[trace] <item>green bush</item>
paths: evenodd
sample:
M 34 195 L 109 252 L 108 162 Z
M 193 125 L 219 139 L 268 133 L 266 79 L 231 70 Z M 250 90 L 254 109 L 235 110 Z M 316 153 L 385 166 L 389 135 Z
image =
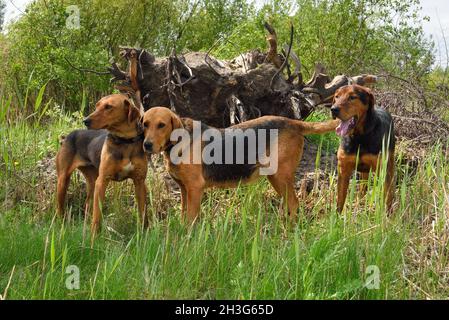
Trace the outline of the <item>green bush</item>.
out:
M 0 71 L 1 89 L 14 97 L 13 105 L 25 108 L 25 91 L 36 92 L 48 81 L 46 95 L 53 98 L 56 103 L 71 110 L 79 109 L 83 101 L 92 103 L 101 95 L 111 91 L 109 77 L 79 71 L 75 67 L 104 71 L 110 59 L 121 60 L 118 56 L 120 45 L 142 46 L 157 55 L 167 55 L 175 45 L 179 51 L 209 50 L 217 40 L 221 39 L 212 53 L 221 58 L 232 58 L 244 51 L 258 47 L 265 50 L 266 46 L 263 22 L 267 20 L 275 26 L 281 44 L 288 42 L 291 21 L 295 27 L 294 49 L 301 58 L 305 75 L 309 76 L 316 62 L 322 62 L 332 75 L 341 73 L 352 74 L 363 72 L 386 72 L 424 82 L 432 64 L 432 44 L 425 40 L 418 11 L 420 0 L 312 0 L 275 0 L 268 4 L 258 7 L 244 0 L 160 0 L 130 1 L 79 0 L 75 1 L 80 13 L 80 29 L 67 28 L 67 21 L 71 21 L 72 13 L 68 8 L 74 2 L 66 0 L 36 0 L 27 7 L 26 12 L 19 20 L 8 26 L 6 36 L 0 39 Z M 30 95 L 28 108 L 34 104 L 34 96 Z

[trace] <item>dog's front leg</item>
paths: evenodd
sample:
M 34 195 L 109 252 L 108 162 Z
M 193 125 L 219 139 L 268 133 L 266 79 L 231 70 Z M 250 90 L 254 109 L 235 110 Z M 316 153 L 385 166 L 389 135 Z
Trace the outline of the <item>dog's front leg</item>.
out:
M 148 227 L 148 220 L 146 214 L 146 206 L 147 188 L 145 183 L 145 179 L 133 179 L 135 190 L 136 200 L 138 205 L 138 209 L 140 216 L 141 222 L 144 227 Z
M 102 207 L 104 203 L 106 189 L 109 183 L 109 179 L 103 176 L 99 176 L 95 182 L 94 201 L 93 213 L 91 229 L 93 239 L 99 230 L 101 224 L 102 214 Z
M 337 209 L 340 213 L 343 211 L 347 195 L 348 188 L 349 186 L 350 178 L 354 169 L 353 166 L 349 165 L 343 165 L 339 163 L 338 166 L 338 170 L 337 193 Z
M 187 222 L 191 224 L 195 222 L 198 217 L 199 213 L 200 213 L 201 201 L 204 190 L 201 188 L 188 188 L 186 189 L 187 197 L 187 214 L 182 217 L 187 220 Z

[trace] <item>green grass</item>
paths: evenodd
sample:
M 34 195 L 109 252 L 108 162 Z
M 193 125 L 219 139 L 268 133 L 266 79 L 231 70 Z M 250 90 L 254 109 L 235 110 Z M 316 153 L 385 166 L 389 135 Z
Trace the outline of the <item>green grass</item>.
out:
M 83 219 L 84 185 L 79 175 L 74 176 L 69 193 L 69 219 L 62 221 L 55 217 L 54 192 L 54 177 L 43 174 L 51 162 L 39 162 L 54 155 L 58 145 L 58 136 L 80 126 L 79 117 L 57 116 L 55 111 L 49 110 L 37 126 L 35 121 L 2 121 L 0 132 L 1 147 L 0 178 L 0 294 L 8 299 L 165 299 L 173 298 L 208 299 L 375 299 L 444 298 L 448 296 L 448 240 L 447 236 L 449 204 L 449 163 L 438 145 L 414 171 L 399 165 L 394 215 L 386 216 L 382 198 L 382 182 L 384 174 L 371 178 L 368 195 L 362 199 L 357 196 L 356 183 L 352 182 L 345 214 L 336 214 L 336 177 L 330 172 L 330 185 L 314 191 L 302 201 L 297 226 L 290 226 L 279 213 L 279 201 L 267 181 L 234 190 L 209 192 L 203 201 L 201 221 L 191 228 L 181 224 L 179 201 L 167 191 L 160 173 L 149 172 L 149 212 L 152 217 L 151 229 L 142 231 L 137 224 L 131 183 L 114 184 L 108 192 L 102 233 L 91 249 L 89 234 Z M 70 290 L 66 288 L 67 268 L 72 264 L 80 269 L 80 290 Z M 379 289 L 369 289 L 364 285 L 370 274 L 368 266 L 376 266 L 380 272 Z M 333 142 L 326 139 L 322 146 L 334 147 Z
M 338 147 L 340 144 L 340 140 L 338 136 L 333 132 L 319 135 L 307 135 L 307 139 L 316 144 L 321 146 L 323 152 L 329 153 L 333 152 L 338 149 Z M 330 120 L 330 110 L 326 108 L 318 110 L 314 113 L 313 113 L 308 117 L 307 121 L 314 122 L 326 121 Z

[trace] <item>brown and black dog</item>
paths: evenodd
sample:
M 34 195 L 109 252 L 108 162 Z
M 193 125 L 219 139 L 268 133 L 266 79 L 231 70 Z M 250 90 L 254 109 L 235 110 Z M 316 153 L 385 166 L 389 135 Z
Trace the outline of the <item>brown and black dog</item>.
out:
M 167 107 L 153 107 L 145 113 L 143 121 L 145 139 L 143 148 L 149 153 L 163 153 L 167 170 L 171 176 L 178 184 L 181 190 L 181 207 L 183 215 L 189 222 L 193 222 L 197 219 L 204 190 L 211 187 L 226 188 L 237 187 L 240 183 L 245 184 L 255 181 L 259 176 L 262 168 L 266 169 L 267 163 L 258 159 L 254 162 L 249 161 L 250 153 L 240 162 L 236 161 L 237 157 L 236 147 L 237 139 L 243 142 L 243 148 L 246 152 L 251 145 L 263 145 L 262 139 L 266 140 L 269 134 L 259 136 L 258 132 L 275 129 L 277 133 L 276 142 L 265 141 L 264 150 L 260 150 L 256 148 L 258 153 L 263 152 L 267 155 L 274 149 L 277 163 L 277 170 L 271 174 L 266 174 L 268 179 L 275 190 L 282 198 L 292 220 L 296 219 L 298 203 L 294 187 L 296 169 L 302 156 L 305 134 L 318 134 L 333 131 L 337 126 L 340 120 L 333 120 L 321 123 L 309 123 L 276 116 L 266 116 L 239 124 L 226 129 L 217 129 L 201 124 L 201 133 L 206 133 L 210 128 L 219 134 L 212 139 L 224 142 L 217 162 L 207 162 L 200 156 L 199 162 L 191 161 L 194 156 L 194 149 L 198 148 L 203 153 L 212 141 L 199 137 L 195 137 L 194 121 L 189 118 L 180 118 Z M 172 131 L 183 128 L 190 138 L 187 142 L 171 140 Z M 173 154 L 177 155 L 181 149 L 190 151 L 190 159 L 185 163 L 175 163 L 172 158 Z M 235 136 L 230 140 L 231 156 L 226 146 L 228 142 L 224 141 L 227 134 Z M 255 133 L 256 141 L 250 142 L 248 137 L 251 130 Z M 230 162 L 224 158 L 230 155 Z M 270 143 L 278 144 L 270 147 Z
M 142 147 L 143 139 L 143 132 L 141 124 L 143 114 L 126 95 L 114 94 L 103 98 L 97 102 L 95 111 L 84 120 L 84 124 L 88 127 L 88 130 L 77 130 L 70 133 L 65 139 L 56 157 L 56 163 L 58 179 L 57 186 L 57 208 L 60 215 L 64 215 L 64 202 L 71 175 L 75 169 L 79 169 L 87 181 L 87 194 L 85 214 L 89 213 L 92 196 L 94 200 L 92 223 L 91 228 L 93 235 L 99 230 L 101 219 L 101 207 L 104 202 L 106 188 L 110 181 L 121 181 L 128 178 L 132 179 L 134 183 L 139 212 L 144 224 L 146 223 L 145 211 L 146 196 L 147 192 L 145 182 L 147 171 L 147 157 Z
M 370 170 L 375 173 L 380 168 L 383 150 L 387 153 L 384 158 L 387 162 L 385 185 L 385 197 L 388 210 L 391 210 L 394 190 L 394 169 L 395 163 L 394 159 L 395 139 L 393 123 L 391 115 L 383 109 L 375 108 L 375 100 L 372 91 L 368 88 L 357 85 L 347 85 L 336 91 L 331 111 L 334 118 L 339 118 L 343 122 L 337 127 L 336 132 L 341 138 L 341 143 L 338 152 L 338 185 L 337 206 L 339 211 L 343 211 L 350 179 L 355 169 L 361 173 L 361 180 L 368 180 Z M 363 186 L 361 190 L 364 194 L 367 186 Z

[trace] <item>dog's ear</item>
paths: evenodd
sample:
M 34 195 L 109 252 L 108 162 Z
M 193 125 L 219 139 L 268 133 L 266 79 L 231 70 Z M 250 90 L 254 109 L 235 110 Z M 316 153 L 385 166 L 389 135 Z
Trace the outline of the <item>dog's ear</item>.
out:
M 127 108 L 128 112 L 128 122 L 131 123 L 133 122 L 141 116 L 140 110 L 139 110 L 135 107 L 133 103 L 132 103 L 127 99 L 125 99 L 125 107 Z
M 369 110 L 373 109 L 375 104 L 375 99 L 371 89 L 364 87 L 359 86 L 357 90 L 356 88 L 356 93 L 357 91 L 360 98 L 360 100 L 366 105 L 367 105 Z
M 176 114 L 172 113 L 171 118 L 172 130 L 178 129 L 183 127 L 180 119 Z
M 343 87 L 341 87 L 337 89 L 334 94 L 333 99 L 333 104 L 335 104 L 336 98 L 340 93 L 342 88 Z
M 368 99 L 368 103 L 369 109 L 373 109 L 375 104 L 375 98 L 373 93 L 371 89 L 367 89 Z
M 365 98 L 361 101 L 367 105 L 369 110 L 373 109 L 375 104 L 375 100 L 374 95 L 371 89 L 367 88 L 364 87 L 362 93 L 363 98 Z

